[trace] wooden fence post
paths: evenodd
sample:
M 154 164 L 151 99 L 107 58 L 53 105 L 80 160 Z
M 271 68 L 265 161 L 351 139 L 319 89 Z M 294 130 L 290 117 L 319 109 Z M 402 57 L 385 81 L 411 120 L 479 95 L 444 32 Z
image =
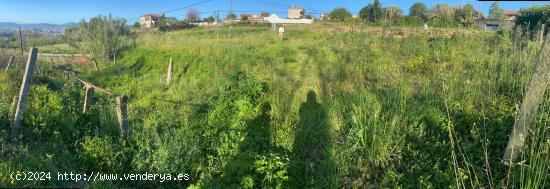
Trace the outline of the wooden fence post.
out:
M 97 62 L 95 58 L 93 58 L 95 70 L 98 71 L 99 71 L 99 67 Z
M 83 113 L 87 113 L 89 111 L 89 107 L 92 102 L 92 97 L 94 92 L 94 88 L 91 86 L 86 85 L 86 89 L 85 98 L 84 102 Z
M 535 117 L 538 108 L 542 100 L 544 100 L 544 95 L 547 83 L 550 81 L 550 40 L 546 40 L 540 54 L 539 63 L 532 77 L 527 91 L 525 95 L 519 111 L 511 134 L 503 158 L 504 163 L 510 165 L 512 164 L 521 152 L 532 122 Z
M 173 65 L 172 58 L 170 58 L 170 60 L 168 68 L 167 76 L 167 80 L 166 82 L 168 86 L 170 84 L 172 80 L 173 70 Z
M 13 99 L 11 109 L 10 114 L 9 116 L 11 117 L 15 115 L 17 105 L 18 99 L 18 95 L 15 95 Z
M 119 125 L 119 128 L 121 132 L 121 136 L 126 139 L 129 135 L 129 127 L 127 115 L 127 105 L 128 97 L 125 95 L 122 96 L 117 96 L 115 97 L 116 105 L 117 116 Z
M 21 54 L 24 54 L 23 43 L 22 33 L 22 29 L 20 25 L 19 30 L 20 44 Z
M 38 61 L 37 61 L 35 66 L 38 74 L 42 75 L 42 73 L 40 69 L 40 67 Z
M 33 46 L 30 50 L 24 76 L 22 82 L 19 95 L 15 113 L 14 118 L 14 124 L 11 131 L 13 137 L 18 138 L 19 131 L 21 123 L 22 116 L 27 99 L 29 92 L 33 70 L 37 60 L 37 55 L 38 49 L 34 47 Z
M 9 60 L 6 68 L 5 71 L 8 71 L 10 67 L 11 67 L 14 62 L 15 58 L 16 57 L 12 55 Z

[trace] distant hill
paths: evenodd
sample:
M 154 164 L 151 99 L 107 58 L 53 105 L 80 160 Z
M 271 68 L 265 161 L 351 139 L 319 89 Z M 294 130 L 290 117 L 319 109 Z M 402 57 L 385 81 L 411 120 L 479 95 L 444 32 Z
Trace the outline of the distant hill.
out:
M 62 29 L 74 26 L 75 25 L 77 25 L 77 23 L 72 22 L 64 24 L 51 24 L 47 23 L 29 24 L 25 24 L 21 25 L 16 23 L 10 22 L 0 22 L 0 29 L 18 29 L 20 25 L 21 26 L 24 28 L 29 29 Z

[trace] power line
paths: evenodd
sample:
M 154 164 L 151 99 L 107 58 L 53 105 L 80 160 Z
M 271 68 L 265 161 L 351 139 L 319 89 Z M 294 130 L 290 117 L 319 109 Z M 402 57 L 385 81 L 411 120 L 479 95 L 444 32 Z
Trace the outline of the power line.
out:
M 267 0 L 259 0 L 259 1 L 269 4 L 280 6 L 287 8 L 293 7 L 285 4 L 269 1 Z
M 163 14 L 177 11 L 189 8 L 202 4 L 207 3 L 211 1 L 214 1 L 212 0 L 206 0 L 202 1 L 192 4 L 179 8 L 173 9 L 166 11 L 162 11 L 161 13 Z M 129 22 L 133 21 L 138 20 L 142 17 L 139 17 L 135 18 L 127 19 L 128 23 Z
M 204 1 L 203 1 L 193 4 L 180 8 L 169 10 L 162 13 L 167 13 L 181 10 L 189 8 L 195 6 L 206 3 L 214 0 L 206 0 Z
M 275 2 L 266 0 L 259 0 L 259 1 L 270 4 L 279 6 L 289 8 L 294 7 L 294 5 L 291 5 L 280 3 Z M 328 12 L 324 10 L 314 9 L 310 7 L 306 6 L 301 6 L 303 7 L 307 9 L 307 10 L 311 10 L 317 12 Z
M 216 11 L 219 12 L 225 13 L 228 12 L 245 13 L 264 13 L 262 12 L 269 13 L 289 13 L 285 11 L 277 11 L 259 10 L 243 10 L 241 11 Z M 215 11 L 202 11 L 198 13 L 200 14 L 213 13 L 217 12 Z M 313 12 L 313 14 L 322 14 L 322 12 Z

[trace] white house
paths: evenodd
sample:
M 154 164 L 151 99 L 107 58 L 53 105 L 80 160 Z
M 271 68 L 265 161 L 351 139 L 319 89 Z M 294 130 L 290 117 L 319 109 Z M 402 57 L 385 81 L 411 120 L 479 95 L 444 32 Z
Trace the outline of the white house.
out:
M 159 16 L 155 14 L 147 14 L 140 17 L 140 22 L 141 28 L 151 28 L 155 27 L 158 21 Z
M 301 19 L 305 17 L 305 9 L 298 7 L 295 6 L 291 7 L 288 11 L 288 18 L 291 19 Z

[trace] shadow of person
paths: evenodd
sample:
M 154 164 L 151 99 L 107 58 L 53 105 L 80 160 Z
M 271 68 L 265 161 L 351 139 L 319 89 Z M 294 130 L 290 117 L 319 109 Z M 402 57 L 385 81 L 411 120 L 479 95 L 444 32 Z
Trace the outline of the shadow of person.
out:
M 328 187 L 329 178 L 323 178 L 330 173 L 333 166 L 327 152 L 331 146 L 331 142 L 329 122 L 326 112 L 320 103 L 317 102 L 316 92 L 310 90 L 307 95 L 307 101 L 300 106 L 299 113 L 300 119 L 295 132 L 294 143 L 292 151 L 292 155 L 289 167 L 289 183 L 291 188 Z
M 247 136 L 241 147 L 240 151 L 252 151 L 258 153 L 264 153 L 268 151 L 271 143 L 270 128 L 271 118 L 270 114 L 271 110 L 271 106 L 269 102 L 265 102 L 260 106 L 261 113 L 247 125 Z
M 277 148 L 271 145 L 271 131 L 270 127 L 271 123 L 271 106 L 269 102 L 265 102 L 260 105 L 259 114 L 253 119 L 248 122 L 245 130 L 246 134 L 244 141 L 242 142 L 236 155 L 223 169 L 222 174 L 214 176 L 211 180 L 207 179 L 204 183 L 206 188 L 242 188 L 242 181 L 248 178 L 261 178 L 265 177 L 255 170 L 254 163 L 257 159 L 258 156 L 266 156 L 270 153 L 278 153 L 273 150 Z M 259 185 L 261 180 L 257 180 Z

